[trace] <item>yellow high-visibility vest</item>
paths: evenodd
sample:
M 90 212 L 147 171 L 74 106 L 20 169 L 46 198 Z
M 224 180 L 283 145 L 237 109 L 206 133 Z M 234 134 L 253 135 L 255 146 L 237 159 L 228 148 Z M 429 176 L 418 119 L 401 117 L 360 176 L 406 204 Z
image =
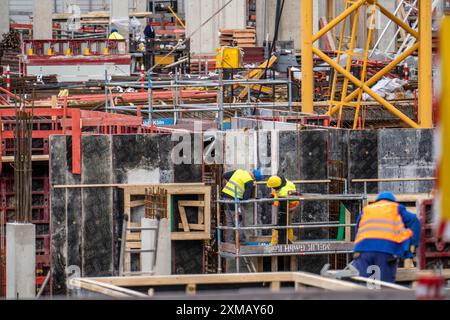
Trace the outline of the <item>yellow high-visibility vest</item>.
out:
M 108 39 L 111 40 L 124 40 L 125 38 L 117 32 L 112 32 L 114 33 L 111 33 Z
M 222 192 L 232 197 L 233 199 L 235 196 L 235 188 L 237 191 L 237 197 L 238 199 L 242 199 L 245 191 L 245 184 L 248 182 L 253 180 L 252 176 L 251 175 L 248 171 L 240 169 L 239 169 L 235 171 L 235 172 L 222 190 Z
M 272 193 L 275 198 L 288 197 L 290 192 L 294 192 L 296 191 L 296 187 L 295 184 L 290 181 L 286 179 L 286 184 L 278 191 L 273 191 L 273 193 Z M 289 208 L 293 208 L 297 206 L 299 203 L 299 201 L 291 201 L 293 202 L 289 202 Z M 273 203 L 275 206 L 279 206 L 279 202 L 277 201 Z

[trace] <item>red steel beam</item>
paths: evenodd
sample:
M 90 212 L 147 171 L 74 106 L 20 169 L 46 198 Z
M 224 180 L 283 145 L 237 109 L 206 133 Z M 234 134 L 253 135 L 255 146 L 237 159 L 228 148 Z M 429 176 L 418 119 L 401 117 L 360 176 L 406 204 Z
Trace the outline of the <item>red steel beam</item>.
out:
M 80 109 L 72 109 L 72 166 L 72 170 L 73 174 L 81 174 L 81 128 Z

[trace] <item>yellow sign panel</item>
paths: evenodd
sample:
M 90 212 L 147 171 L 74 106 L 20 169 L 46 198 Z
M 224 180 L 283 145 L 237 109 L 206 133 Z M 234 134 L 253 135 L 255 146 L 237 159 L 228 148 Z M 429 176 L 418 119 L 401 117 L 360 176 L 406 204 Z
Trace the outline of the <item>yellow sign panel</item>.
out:
M 175 62 L 175 57 L 173 56 L 167 56 L 159 55 L 155 55 L 155 64 L 160 65 L 167 65 L 171 64 Z

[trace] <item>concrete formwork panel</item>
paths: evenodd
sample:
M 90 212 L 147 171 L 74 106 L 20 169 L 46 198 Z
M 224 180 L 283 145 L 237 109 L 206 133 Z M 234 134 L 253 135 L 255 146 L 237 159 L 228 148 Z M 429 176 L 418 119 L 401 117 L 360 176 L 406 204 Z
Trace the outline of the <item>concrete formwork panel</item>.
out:
M 378 147 L 378 178 L 398 178 L 403 177 L 407 178 L 416 177 L 434 177 L 435 164 L 432 157 L 433 139 L 433 130 L 427 129 L 420 130 L 412 129 L 387 129 L 378 131 L 379 142 Z M 386 190 L 396 193 L 423 193 L 430 192 L 434 183 L 433 181 L 406 181 L 402 182 L 379 182 L 378 187 L 379 191 Z

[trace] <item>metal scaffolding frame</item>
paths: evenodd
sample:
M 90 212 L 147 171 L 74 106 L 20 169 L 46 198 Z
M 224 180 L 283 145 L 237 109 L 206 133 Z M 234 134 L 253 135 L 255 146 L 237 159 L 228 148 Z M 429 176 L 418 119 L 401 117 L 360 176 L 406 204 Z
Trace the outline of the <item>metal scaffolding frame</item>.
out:
M 219 274 L 221 271 L 221 261 L 222 257 L 230 258 L 234 258 L 237 272 L 239 272 L 240 264 L 240 258 L 254 257 L 275 256 L 289 256 L 298 255 L 298 252 L 278 252 L 276 249 L 270 252 L 248 253 L 243 253 L 240 251 L 239 234 L 239 230 L 268 230 L 291 229 L 314 229 L 325 228 L 348 227 L 355 227 L 355 224 L 349 223 L 342 223 L 330 221 L 326 221 L 315 223 L 300 223 L 290 224 L 288 218 L 285 226 L 272 224 L 258 225 L 254 215 L 253 226 L 239 227 L 239 209 L 242 204 L 253 204 L 255 212 L 258 203 L 271 203 L 277 201 L 321 201 L 352 200 L 361 201 L 360 206 L 361 210 L 367 202 L 367 195 L 351 194 L 334 194 L 330 195 L 312 194 L 300 196 L 292 196 L 284 198 L 266 198 L 258 199 L 240 200 L 236 197 L 232 200 L 226 200 L 219 198 L 220 190 L 218 186 L 217 191 L 218 194 L 217 199 L 217 232 L 219 268 Z M 228 204 L 234 204 L 234 219 L 235 227 L 230 227 L 221 225 L 220 218 L 220 204 Z M 226 252 L 221 249 L 221 236 L 222 230 L 235 230 L 235 236 L 234 253 Z M 303 252 L 300 254 L 305 255 L 331 254 L 342 253 L 350 253 L 353 251 L 345 248 L 343 250 L 317 251 Z M 296 181 L 293 183 L 311 183 L 308 181 Z M 238 193 L 235 187 L 235 195 Z M 340 241 L 343 245 L 346 242 Z M 306 240 L 302 245 L 307 243 Z M 289 208 L 287 214 L 289 216 Z
M 174 80 L 168 81 L 124 82 L 109 82 L 106 74 L 105 89 L 105 107 L 107 112 L 124 111 L 137 111 L 138 107 L 125 105 L 109 106 L 109 89 L 118 86 L 136 89 L 146 88 L 148 93 L 147 109 L 140 109 L 141 112 L 148 114 L 149 126 L 153 126 L 153 121 L 155 114 L 162 113 L 173 113 L 174 123 L 176 124 L 180 113 L 199 112 L 217 112 L 216 120 L 219 130 L 223 130 L 224 110 L 234 110 L 266 108 L 269 109 L 280 108 L 292 115 L 294 111 L 293 110 L 292 96 L 290 91 L 291 83 L 289 79 L 285 80 L 276 80 L 270 79 L 254 80 L 250 79 L 238 80 L 223 80 L 220 76 L 218 80 L 188 80 L 178 79 L 177 75 Z M 283 103 L 259 102 L 251 102 L 252 91 L 257 92 L 251 89 L 255 86 L 286 86 L 287 90 L 287 102 Z M 180 102 L 180 90 L 184 88 L 193 88 L 200 87 L 215 89 L 218 91 L 217 103 L 212 103 L 192 104 Z M 247 102 L 236 102 L 228 103 L 224 102 L 224 92 L 226 87 L 235 87 L 240 86 L 248 88 L 247 97 Z M 153 103 L 153 89 L 168 89 L 174 93 L 173 103 L 162 105 L 163 109 Z

